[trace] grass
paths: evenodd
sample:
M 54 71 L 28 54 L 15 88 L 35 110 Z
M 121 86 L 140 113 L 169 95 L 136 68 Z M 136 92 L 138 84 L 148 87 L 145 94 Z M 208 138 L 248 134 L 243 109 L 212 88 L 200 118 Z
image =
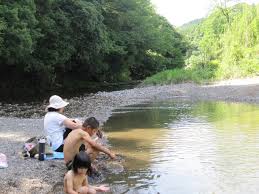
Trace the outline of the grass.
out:
M 205 83 L 211 81 L 215 79 L 215 72 L 211 69 L 206 69 L 202 68 L 196 69 L 182 69 L 178 68 L 176 69 L 163 71 L 145 79 L 143 82 L 144 85 L 150 85 L 165 84 L 189 82 L 201 83 Z
M 178 68 L 161 72 L 154 75 L 145 79 L 143 82 L 144 85 L 161 85 L 165 84 L 191 82 L 202 84 L 203 83 L 209 83 L 218 80 L 222 80 L 240 78 L 251 77 L 259 75 L 259 68 L 258 61 L 246 61 L 246 63 L 241 63 L 243 64 L 238 66 L 234 65 L 228 66 L 219 65 L 212 63 L 208 65 L 202 66 L 198 66 L 191 68 Z

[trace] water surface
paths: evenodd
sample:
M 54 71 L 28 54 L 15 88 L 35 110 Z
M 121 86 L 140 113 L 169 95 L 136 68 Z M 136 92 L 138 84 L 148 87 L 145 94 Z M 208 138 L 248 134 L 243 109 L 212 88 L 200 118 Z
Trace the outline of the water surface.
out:
M 167 101 L 131 106 L 116 110 L 111 118 L 105 123 L 104 127 L 109 139 L 112 148 L 126 157 L 125 166 L 125 172 L 108 177 L 107 181 L 112 185 L 112 193 L 131 193 L 138 194 L 155 193 L 166 194 L 170 193 L 179 194 L 206 193 L 212 194 L 225 193 L 229 194 L 250 193 L 259 193 L 259 106 L 239 103 L 209 102 L 200 102 L 196 103 L 176 101 Z

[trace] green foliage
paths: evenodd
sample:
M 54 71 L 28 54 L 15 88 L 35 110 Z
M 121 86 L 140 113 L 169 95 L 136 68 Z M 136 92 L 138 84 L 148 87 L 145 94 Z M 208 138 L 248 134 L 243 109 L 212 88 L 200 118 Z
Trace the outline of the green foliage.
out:
M 178 68 L 171 70 L 167 70 L 156 74 L 150 77 L 146 78 L 143 82 L 144 85 L 164 84 L 179 83 L 192 81 L 197 83 L 201 83 L 206 82 L 212 79 L 215 75 L 215 71 L 217 64 L 216 65 L 214 61 L 210 66 L 206 66 L 205 68 L 185 68 L 187 69 L 182 68 Z
M 185 24 L 182 28 L 179 29 L 184 36 L 186 42 L 188 42 L 188 50 L 186 53 L 186 67 L 182 69 L 169 70 L 159 73 L 148 78 L 144 82 L 144 84 L 165 84 L 192 81 L 199 83 L 213 80 L 245 77 L 259 75 L 259 5 L 249 5 L 242 3 L 244 4 L 238 4 L 232 7 L 217 7 L 208 17 Z
M 258 51 L 259 43 L 259 5 L 248 5 L 244 3 L 242 4 L 238 4 L 232 7 L 215 9 L 208 17 L 195 25 L 191 24 L 190 26 L 186 25 L 181 30 L 186 36 L 187 40 L 191 46 L 188 51 L 189 54 L 187 55 L 186 64 L 193 69 L 198 68 L 214 69 L 214 75 L 213 79 L 223 79 L 258 75 L 259 71 Z M 222 9 L 227 9 L 227 15 L 228 19 L 226 19 L 226 15 L 224 14 Z M 210 67 L 216 61 L 217 66 Z
M 109 55 L 113 56 L 108 59 L 111 65 L 109 71 L 113 74 L 120 74 L 126 70 L 124 69 L 129 69 L 129 76 L 133 79 L 142 79 L 148 76 L 165 69 L 166 69 L 184 65 L 183 54 L 185 51 L 185 46 L 182 40 L 182 38 L 166 20 L 156 14 L 153 8 L 148 0 L 120 0 L 112 1 L 105 1 L 103 6 L 104 14 L 104 22 L 107 26 L 112 43 L 112 48 Z
M 10 84 L 15 85 L 21 85 L 20 79 L 23 83 L 42 90 L 54 86 L 62 86 L 68 80 L 75 79 L 84 83 L 93 81 L 98 82 L 109 81 L 114 82 L 135 79 L 142 79 L 162 70 L 184 66 L 184 60 L 183 56 L 186 51 L 186 45 L 181 36 L 168 22 L 166 19 L 156 14 L 154 9 L 149 0 L 28 0 L 18 1 L 8 0 L 2 0 L 0 3 L 0 60 L 2 72 L 7 72 L 7 75 L 0 78 L 1 83 L 0 87 L 5 87 Z M 9 83 L 10 75 L 12 76 L 13 80 Z
M 35 48 L 37 39 L 40 37 L 40 33 L 37 27 L 38 22 L 35 16 L 36 9 L 35 5 L 32 1 L 28 0 L 26 1 L 1 1 L 0 8 L 0 12 L 1 24 L 3 24 L 1 30 L 1 41 L 2 43 L 0 61 L 1 63 L 9 65 L 13 65 L 18 64 L 26 69 L 28 59 Z

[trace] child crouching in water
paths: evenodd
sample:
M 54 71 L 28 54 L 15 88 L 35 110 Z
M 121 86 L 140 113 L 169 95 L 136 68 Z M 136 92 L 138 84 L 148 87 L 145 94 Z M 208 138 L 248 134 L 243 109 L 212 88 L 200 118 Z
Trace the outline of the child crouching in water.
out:
M 98 187 L 96 186 L 90 186 L 88 183 L 87 175 L 91 174 L 91 162 L 90 158 L 84 151 L 80 151 L 74 158 L 73 162 L 72 169 L 67 172 L 64 178 L 64 192 L 68 194 L 96 194 L 97 191 L 104 192 L 109 191 L 109 187 L 102 185 Z

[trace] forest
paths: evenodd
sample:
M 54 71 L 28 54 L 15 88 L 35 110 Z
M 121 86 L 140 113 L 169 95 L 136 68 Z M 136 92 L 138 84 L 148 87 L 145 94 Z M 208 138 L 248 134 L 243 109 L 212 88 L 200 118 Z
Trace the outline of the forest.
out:
M 211 80 L 235 78 L 258 75 L 259 71 L 259 5 L 250 5 L 242 3 L 231 6 L 216 6 L 206 18 L 198 19 L 177 28 L 170 24 L 167 19 L 157 14 L 153 5 L 150 0 L 24 0 L 20 1 L 10 0 L 1 0 L 0 5 L 0 66 L 1 70 L 0 85 L 0 98 L 19 98 L 29 96 L 40 96 L 47 93 L 60 90 L 72 93 L 78 90 L 85 91 L 91 86 L 101 84 L 108 85 L 114 83 L 131 82 L 144 80 L 145 84 L 164 84 L 190 81 L 201 82 Z
M 241 3 L 231 6 L 216 6 L 208 16 L 208 17 L 192 21 L 180 27 L 179 31 L 184 38 L 184 41 L 188 43 L 188 47 L 185 58 L 185 63 L 184 68 L 178 68 L 171 70 L 164 71 L 148 78 L 144 82 L 148 84 L 175 83 L 184 81 L 205 82 L 226 79 L 241 78 L 255 76 L 259 76 L 259 4 L 250 5 L 245 3 Z
M 96 83 L 115 83 L 136 80 L 141 80 L 163 70 L 184 66 L 184 58 L 187 48 L 182 36 L 165 18 L 157 14 L 153 6 L 149 0 L 24 0 L 20 1 L 12 0 L 2 0 L 0 4 L 0 59 L 1 71 L 0 84 L 1 96 L 10 97 L 18 95 L 40 95 L 45 92 L 55 88 L 68 89 L 75 89 Z

